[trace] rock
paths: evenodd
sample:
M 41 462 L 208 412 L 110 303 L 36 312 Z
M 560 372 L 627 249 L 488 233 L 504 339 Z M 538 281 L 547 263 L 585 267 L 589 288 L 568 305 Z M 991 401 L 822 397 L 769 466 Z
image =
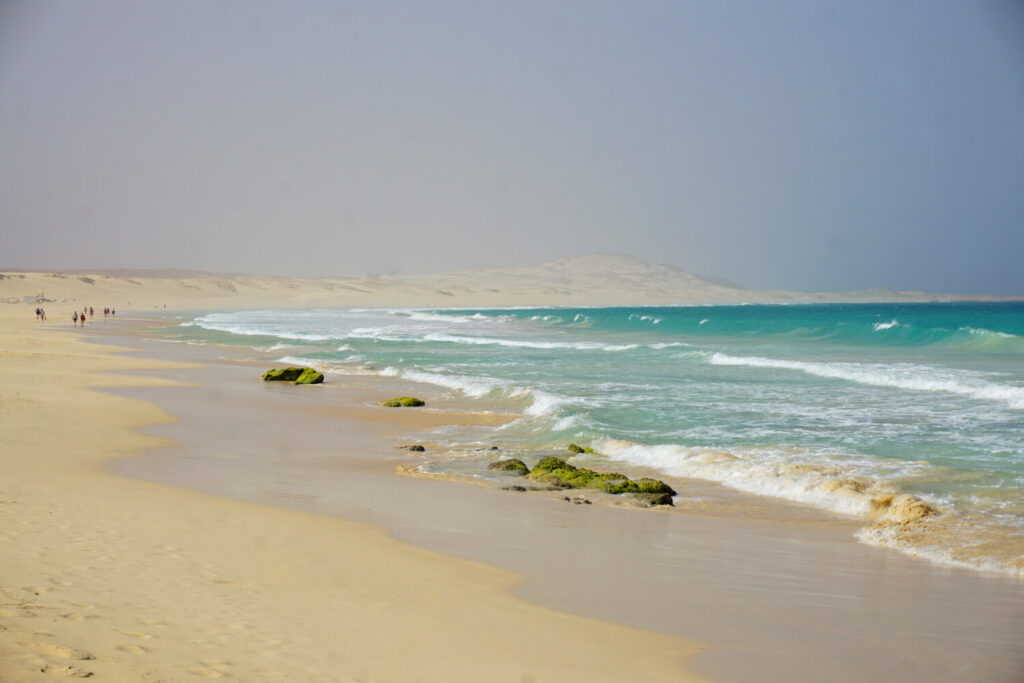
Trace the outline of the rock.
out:
M 487 469 L 507 472 L 519 476 L 524 476 L 529 473 L 529 469 L 524 462 L 515 458 L 496 461 L 489 464 Z
M 676 492 L 663 481 L 645 478 L 634 481 L 619 473 L 611 472 L 598 472 L 584 468 L 578 468 L 557 457 L 549 456 L 540 460 L 528 474 L 529 478 L 557 489 L 597 489 L 613 495 L 632 494 L 642 496 L 644 501 L 651 505 L 671 505 L 671 498 Z
M 637 493 L 632 496 L 637 500 L 641 501 L 650 506 L 657 506 L 661 505 L 674 506 L 672 498 L 672 494 L 662 492 L 660 493 Z
M 262 377 L 263 381 L 284 381 L 291 382 L 295 384 L 319 384 L 324 382 L 324 375 L 312 368 L 306 367 L 289 367 L 281 369 L 271 369 L 264 373 Z
M 533 471 L 546 471 L 558 469 L 568 469 L 573 470 L 577 468 L 556 457 L 550 456 L 541 459 L 535 466 Z
M 413 397 L 399 397 L 382 402 L 380 405 L 384 407 L 415 407 L 424 406 L 425 402 L 420 399 Z
M 425 452 L 426 450 L 424 446 L 417 444 L 408 447 L 408 450 L 412 452 Z
M 493 451 L 497 451 L 500 450 L 498 446 L 491 446 L 489 450 Z
M 528 490 L 528 489 L 522 486 L 516 485 L 511 486 L 503 487 L 503 490 L 518 492 L 524 492 Z
M 618 495 L 626 493 L 639 493 L 639 488 L 636 483 L 626 478 L 604 480 L 599 486 L 600 489 L 609 494 Z
M 586 453 L 589 454 L 594 453 L 594 450 L 590 447 L 582 447 L 574 443 L 568 446 L 568 450 L 574 454 Z
M 643 478 L 635 480 L 640 493 L 659 494 L 668 494 L 670 497 L 676 495 L 676 491 L 662 481 L 648 478 Z
M 298 378 L 294 380 L 294 384 L 320 384 L 324 382 L 324 375 L 312 368 L 304 368 L 302 373 Z

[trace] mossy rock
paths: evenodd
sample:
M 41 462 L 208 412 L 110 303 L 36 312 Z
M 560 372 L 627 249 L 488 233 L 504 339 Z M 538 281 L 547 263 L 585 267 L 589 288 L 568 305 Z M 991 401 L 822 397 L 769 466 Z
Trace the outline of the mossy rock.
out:
M 613 495 L 634 494 L 650 505 L 670 505 L 674 490 L 662 481 L 647 478 L 643 478 L 633 481 L 621 473 L 611 472 L 596 472 L 589 469 L 576 467 L 553 455 L 541 459 L 527 476 L 531 479 L 561 489 L 597 489 Z
M 648 478 L 643 478 L 634 480 L 638 487 L 640 493 L 651 494 L 668 494 L 670 497 L 676 495 L 676 491 L 662 481 Z
M 488 465 L 488 469 L 507 472 L 514 475 L 520 476 L 524 476 L 529 473 L 529 469 L 523 461 L 515 458 L 496 461 Z
M 264 373 L 262 377 L 263 381 L 284 381 L 291 382 L 295 384 L 319 384 L 324 382 L 324 375 L 312 368 L 306 367 L 289 367 L 281 369 L 271 369 Z
M 578 454 L 585 453 L 590 454 L 595 452 L 591 447 L 582 447 L 574 443 L 573 443 L 568 446 L 568 450 L 574 454 Z
M 666 492 L 656 493 L 646 493 L 642 492 L 632 495 L 635 499 L 643 502 L 650 506 L 658 506 L 662 505 L 674 507 L 672 495 Z
M 598 488 L 607 493 L 614 495 L 619 495 L 627 493 L 640 493 L 638 485 L 627 478 L 620 478 L 618 479 L 606 479 L 599 484 Z
M 382 402 L 380 405 L 384 407 L 416 407 L 423 406 L 426 404 L 423 400 L 413 397 L 399 397 Z
M 576 469 L 574 466 L 570 465 L 561 459 L 553 456 L 549 456 L 541 459 L 534 467 L 534 472 L 541 471 L 546 471 L 560 469 Z
M 283 381 L 294 382 L 303 372 L 306 368 L 296 367 L 290 367 L 281 369 L 271 369 L 264 373 L 262 377 L 264 381 Z
M 324 375 L 312 368 L 304 368 L 302 373 L 294 380 L 294 384 L 320 384 L 324 382 Z

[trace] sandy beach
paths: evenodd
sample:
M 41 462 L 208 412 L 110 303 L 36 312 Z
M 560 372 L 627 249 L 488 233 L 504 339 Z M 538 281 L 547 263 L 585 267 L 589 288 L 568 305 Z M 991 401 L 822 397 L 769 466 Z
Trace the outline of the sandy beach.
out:
M 430 298 L 331 290 L 307 283 L 262 284 L 262 293 L 239 293 L 203 278 L 142 279 L 30 274 L 0 281 L 4 296 L 13 298 L 46 284 L 48 323 L 32 321 L 33 302 L 2 306 L 2 543 L 0 665 L 4 680 L 35 680 L 41 672 L 116 680 L 175 680 L 228 676 L 253 680 L 764 680 L 856 680 L 912 676 L 938 680 L 1020 680 L 1024 590 L 1016 580 L 934 565 L 855 542 L 850 522 L 785 506 L 762 506 L 737 516 L 720 509 L 704 515 L 567 504 L 556 496 L 514 494 L 462 483 L 400 477 L 395 469 L 415 459 L 394 447 L 408 435 L 451 422 L 501 419 L 459 411 L 404 413 L 374 408 L 374 401 L 411 387 L 399 380 L 352 376 L 306 392 L 254 382 L 260 368 L 214 349 L 151 341 L 135 322 L 94 320 L 72 331 L 70 311 L 111 305 L 136 320 L 148 310 L 275 306 L 416 304 Z M 449 306 L 470 300 L 441 294 Z
M 376 527 L 325 516 L 238 502 L 117 476 L 105 469 L 111 461 L 168 445 L 166 441 L 133 432 L 137 428 L 176 419 L 152 404 L 96 391 L 95 387 L 170 386 L 174 383 L 123 373 L 186 367 L 117 353 L 117 348 L 86 343 L 64 323 L 35 324 L 30 306 L 3 308 L 3 490 L 0 669 L 4 681 L 38 680 L 40 673 L 123 681 L 234 677 L 244 680 L 605 680 L 617 679 L 696 680 L 685 668 L 686 660 L 702 647 L 698 643 L 569 615 L 532 605 L 510 594 L 522 578 L 510 572 L 424 550 L 393 539 Z

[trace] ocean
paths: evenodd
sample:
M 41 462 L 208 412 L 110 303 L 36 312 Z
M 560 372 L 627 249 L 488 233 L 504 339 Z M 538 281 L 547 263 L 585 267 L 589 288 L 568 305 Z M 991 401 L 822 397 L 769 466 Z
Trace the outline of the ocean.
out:
M 440 430 L 433 438 L 445 443 L 444 458 L 427 461 L 423 467 L 486 478 L 495 445 L 528 458 L 564 451 L 570 441 L 595 449 L 583 462 L 597 469 L 646 467 L 671 476 L 715 482 L 737 490 L 823 509 L 863 523 L 857 538 L 943 563 L 1024 576 L 1024 303 L 991 303 L 769 305 L 586 308 L 263 310 L 180 315 L 159 334 L 179 341 L 250 348 L 283 363 L 312 365 L 329 373 L 394 376 L 435 385 L 439 394 L 516 416 L 507 426 Z

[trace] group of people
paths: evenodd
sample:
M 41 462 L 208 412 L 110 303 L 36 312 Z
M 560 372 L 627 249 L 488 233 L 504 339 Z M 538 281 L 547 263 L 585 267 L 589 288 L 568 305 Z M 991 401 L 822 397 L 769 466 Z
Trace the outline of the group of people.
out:
M 45 310 L 41 307 L 36 307 L 35 312 L 36 318 L 38 322 L 40 320 L 45 321 L 46 319 L 46 315 Z
M 87 317 L 91 319 L 94 315 L 94 307 L 89 307 L 85 309 L 84 307 L 80 315 L 77 310 L 73 312 L 73 325 L 76 326 L 80 325 L 84 327 Z M 112 308 L 108 307 L 103 310 L 104 317 L 116 315 L 116 310 Z M 39 314 L 38 312 L 43 309 L 37 309 L 37 318 Z M 45 312 L 43 312 L 43 319 L 45 319 Z

